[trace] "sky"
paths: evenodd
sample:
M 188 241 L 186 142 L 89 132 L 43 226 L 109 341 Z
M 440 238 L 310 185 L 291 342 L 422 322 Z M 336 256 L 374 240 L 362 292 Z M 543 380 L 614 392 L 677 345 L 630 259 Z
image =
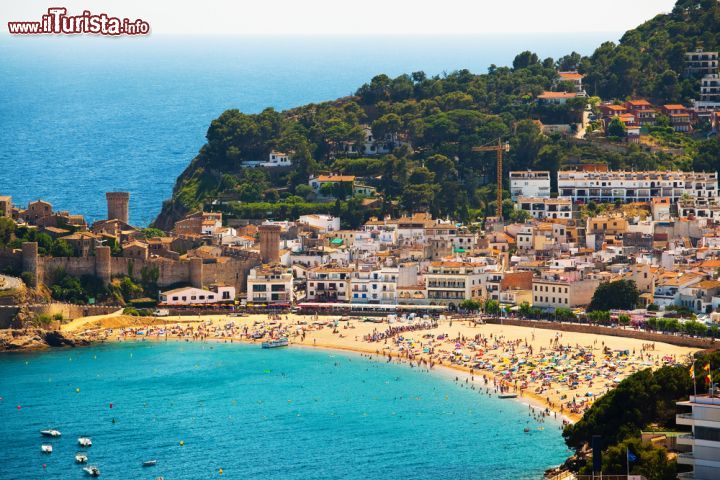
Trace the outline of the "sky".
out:
M 541 33 L 619 32 L 632 28 L 658 14 L 670 11 L 676 0 L 606 0 L 592 4 L 575 0 L 207 0 L 51 0 L 0 0 L 0 32 L 7 33 L 7 21 L 38 21 L 49 7 L 66 7 L 69 14 L 81 14 L 83 10 L 134 20 L 139 18 L 149 22 L 153 34 L 209 34 L 282 35 L 345 34 L 352 35 L 397 34 L 409 35 L 448 34 Z

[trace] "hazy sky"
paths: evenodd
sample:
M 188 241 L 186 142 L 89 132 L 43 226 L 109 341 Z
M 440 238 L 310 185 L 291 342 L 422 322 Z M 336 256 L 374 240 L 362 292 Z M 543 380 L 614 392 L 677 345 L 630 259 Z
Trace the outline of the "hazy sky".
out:
M 55 0 L 51 1 L 25 0 L 0 0 L 0 31 L 7 32 L 7 21 L 36 20 L 51 6 L 66 6 L 71 14 L 79 14 L 84 10 L 132 19 L 141 18 L 149 22 L 153 33 L 192 34 L 424 34 L 473 34 L 511 32 L 619 32 L 633 27 L 657 14 L 670 11 L 676 0 L 607 0 L 591 3 L 574 0 L 351 0 L 161 0 Z

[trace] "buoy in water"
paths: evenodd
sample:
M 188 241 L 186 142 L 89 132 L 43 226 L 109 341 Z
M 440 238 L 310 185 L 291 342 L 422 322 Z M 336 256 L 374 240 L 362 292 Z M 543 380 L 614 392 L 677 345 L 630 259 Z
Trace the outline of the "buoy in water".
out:
M 17 410 L 21 410 L 22 406 L 21 408 L 21 405 L 17 405 Z
M 184 446 L 184 441 L 181 440 L 179 443 L 180 446 Z
M 223 474 L 223 470 L 221 467 L 219 470 L 219 475 L 222 475 Z
M 76 393 L 80 393 L 80 388 L 76 388 Z

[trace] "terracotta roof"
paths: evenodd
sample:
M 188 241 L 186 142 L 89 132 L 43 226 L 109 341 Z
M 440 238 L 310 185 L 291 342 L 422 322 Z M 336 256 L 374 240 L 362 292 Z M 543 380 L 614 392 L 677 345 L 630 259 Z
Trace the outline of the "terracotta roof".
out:
M 558 92 L 545 91 L 537 97 L 540 99 L 555 99 L 570 98 L 574 98 L 577 96 L 576 93 Z
M 581 80 L 585 76 L 575 71 L 569 71 L 567 72 L 558 72 L 558 74 L 562 80 Z
M 316 178 L 320 182 L 355 182 L 355 176 L 330 175 L 329 175 L 321 175 Z

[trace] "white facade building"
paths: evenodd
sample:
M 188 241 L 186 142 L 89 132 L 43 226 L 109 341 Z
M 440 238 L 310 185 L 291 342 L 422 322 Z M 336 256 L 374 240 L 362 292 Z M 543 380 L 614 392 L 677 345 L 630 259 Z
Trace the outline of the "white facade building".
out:
M 271 151 L 268 157 L 268 161 L 261 163 L 260 166 L 272 168 L 273 167 L 288 167 L 292 165 L 292 160 L 290 155 L 286 153 L 282 152 L 275 151 Z
M 515 208 L 527 211 L 533 218 L 540 219 L 572 219 L 572 199 L 567 197 L 551 198 L 529 197 L 520 196 L 515 204 Z
M 160 293 L 160 303 L 169 306 L 182 306 L 206 304 L 211 304 L 231 302 L 235 300 L 236 293 L 234 286 L 223 286 L 219 285 L 212 290 L 208 290 L 192 287 L 183 287 Z
M 680 464 L 693 466 L 693 472 L 679 474 L 678 479 L 709 480 L 715 480 L 720 478 L 720 398 L 717 394 L 713 396 L 705 395 L 691 395 L 688 401 L 677 402 L 677 406 L 688 407 L 692 409 L 691 413 L 676 414 L 676 424 L 689 426 L 693 429 L 690 434 L 682 435 L 677 437 L 677 445 L 687 445 L 692 447 L 691 453 L 679 453 L 676 461 Z M 699 378 L 705 373 L 700 368 L 696 367 L 696 374 Z
M 247 281 L 247 301 L 255 303 L 280 304 L 291 304 L 293 300 L 293 278 L 292 269 L 287 267 L 262 265 L 250 271 Z
M 360 267 L 357 271 L 353 272 L 350 283 L 351 303 L 364 303 L 397 304 L 397 282 L 399 275 L 398 267 L 386 267 Z
M 717 197 L 718 183 L 717 172 L 709 173 L 684 172 L 676 171 L 646 171 L 642 172 L 624 171 L 559 171 L 558 176 L 558 187 L 559 195 L 563 197 L 571 197 L 573 201 L 588 202 L 609 203 L 619 200 L 623 202 L 650 202 L 653 198 L 666 197 L 674 204 L 684 195 L 709 198 Z
M 549 198 L 551 185 L 550 182 L 550 171 L 513 171 L 509 173 L 510 177 L 510 188 L 511 198 L 514 202 L 519 197 L 536 197 Z
M 307 215 L 303 215 L 298 218 L 298 222 L 307 224 L 308 225 L 320 229 L 322 233 L 340 230 L 340 218 L 331 215 L 321 214 L 311 214 Z

